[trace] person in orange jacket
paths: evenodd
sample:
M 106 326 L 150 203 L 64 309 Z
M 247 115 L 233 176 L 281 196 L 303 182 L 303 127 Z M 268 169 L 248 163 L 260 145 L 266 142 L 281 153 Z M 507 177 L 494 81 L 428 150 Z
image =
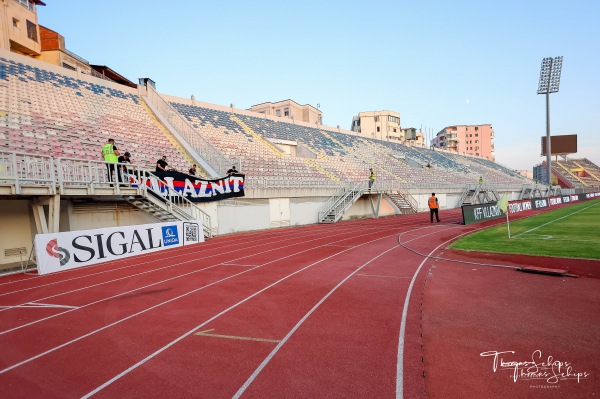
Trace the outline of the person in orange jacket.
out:
M 435 213 L 436 221 L 440 222 L 438 211 L 439 207 L 439 203 L 437 197 L 435 197 L 435 193 L 432 193 L 431 196 L 428 201 L 428 205 L 430 210 L 430 220 L 432 224 L 433 222 L 433 217 Z

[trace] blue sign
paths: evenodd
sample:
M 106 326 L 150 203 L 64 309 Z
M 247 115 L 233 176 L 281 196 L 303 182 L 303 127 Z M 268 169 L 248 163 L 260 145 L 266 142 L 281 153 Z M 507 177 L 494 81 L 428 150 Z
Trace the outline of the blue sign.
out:
M 178 230 L 176 225 L 172 225 L 170 226 L 163 226 L 162 229 L 163 242 L 164 246 L 168 246 L 172 245 L 179 244 L 179 239 Z

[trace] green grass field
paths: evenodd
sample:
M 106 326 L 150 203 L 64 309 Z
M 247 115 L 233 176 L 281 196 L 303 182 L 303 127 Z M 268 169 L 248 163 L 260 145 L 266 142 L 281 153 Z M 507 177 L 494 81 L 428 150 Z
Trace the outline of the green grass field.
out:
M 570 206 L 523 219 L 517 220 L 518 214 L 512 216 L 516 219 L 510 222 L 511 238 L 508 238 L 506 221 L 501 225 L 484 230 L 467 236 L 451 244 L 450 248 L 455 249 L 517 254 L 524 254 L 575 258 L 600 259 L 600 200 L 596 199 L 575 204 Z

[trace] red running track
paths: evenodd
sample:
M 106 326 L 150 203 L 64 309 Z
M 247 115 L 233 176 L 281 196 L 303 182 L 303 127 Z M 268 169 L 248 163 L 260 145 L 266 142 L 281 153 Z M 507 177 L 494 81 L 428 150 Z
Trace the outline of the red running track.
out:
M 598 370 L 593 360 L 599 346 L 598 278 L 565 279 L 520 273 L 503 268 L 454 263 L 438 257 L 473 261 L 473 256 L 446 250 L 447 243 L 459 236 L 482 226 L 459 226 L 460 210 L 442 212 L 443 223 L 430 224 L 425 214 L 300 227 L 217 237 L 199 245 L 48 275 L 16 275 L 0 278 L 0 397 L 12 398 L 142 397 L 147 398 L 242 398 L 419 398 L 544 397 L 549 394 L 559 397 L 587 397 L 598 392 Z M 564 380 L 558 389 L 529 388 L 530 380 L 513 382 L 509 370 L 492 371 L 492 360 L 479 354 L 491 350 L 516 350 L 516 358 L 537 348 L 592 374 L 579 382 Z M 526 305 L 527 291 L 540 300 Z M 574 312 L 575 304 L 586 304 Z

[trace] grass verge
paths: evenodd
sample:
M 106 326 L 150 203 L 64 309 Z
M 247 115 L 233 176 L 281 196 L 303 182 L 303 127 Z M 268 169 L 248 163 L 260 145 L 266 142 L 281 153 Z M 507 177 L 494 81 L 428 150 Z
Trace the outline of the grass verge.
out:
M 600 200 L 590 200 L 530 217 L 510 222 L 511 238 L 508 238 L 507 227 L 506 223 L 469 235 L 451 244 L 450 249 L 468 250 L 503 253 L 537 255 L 573 258 L 600 259 Z

